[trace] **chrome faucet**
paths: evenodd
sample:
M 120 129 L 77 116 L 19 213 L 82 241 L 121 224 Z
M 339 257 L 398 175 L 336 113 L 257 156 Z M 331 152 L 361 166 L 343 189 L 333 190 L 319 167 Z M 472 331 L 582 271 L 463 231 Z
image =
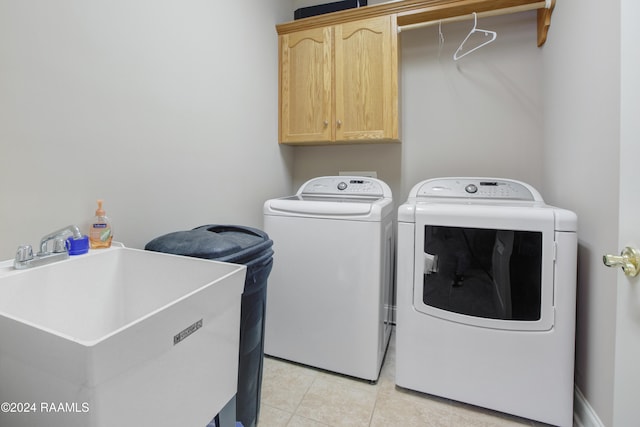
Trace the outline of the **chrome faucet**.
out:
M 33 249 L 31 245 L 21 245 L 18 249 L 14 261 L 14 269 L 23 269 L 51 263 L 57 261 L 67 259 L 69 256 L 67 238 L 72 237 L 75 239 L 83 237 L 78 227 L 74 225 L 70 225 L 61 229 L 48 234 L 41 238 L 40 245 L 40 250 L 37 254 L 33 255 Z M 53 242 L 52 249 L 49 251 L 49 242 Z
M 61 252 L 58 241 L 61 239 L 64 243 L 68 237 L 72 237 L 75 239 L 81 238 L 82 234 L 77 226 L 73 225 L 68 226 L 48 234 L 41 238 L 40 245 L 40 250 L 39 254 L 45 254 L 49 253 L 47 246 L 50 241 L 54 241 L 54 248 L 52 252 L 56 253 Z

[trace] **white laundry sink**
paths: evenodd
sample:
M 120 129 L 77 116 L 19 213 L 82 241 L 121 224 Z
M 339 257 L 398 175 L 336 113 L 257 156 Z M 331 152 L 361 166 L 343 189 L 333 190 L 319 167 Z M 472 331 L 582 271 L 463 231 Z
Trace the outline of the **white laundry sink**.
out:
M 240 301 L 245 279 L 246 266 L 119 247 L 97 250 L 56 263 L 19 271 L 9 267 L 12 262 L 0 263 L 0 409 L 0 426 L 14 427 L 31 426 L 97 427 L 182 426 L 204 427 L 236 393 L 240 320 Z

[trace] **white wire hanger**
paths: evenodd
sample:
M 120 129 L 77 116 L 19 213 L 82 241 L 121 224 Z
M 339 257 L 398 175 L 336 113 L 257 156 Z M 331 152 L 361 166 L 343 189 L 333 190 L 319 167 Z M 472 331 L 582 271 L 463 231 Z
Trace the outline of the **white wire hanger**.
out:
M 438 30 L 438 58 L 440 58 L 441 52 L 442 52 L 445 41 L 445 39 L 442 30 L 442 21 L 439 21 Z
M 462 42 L 454 54 L 453 59 L 457 60 L 492 42 L 496 39 L 497 33 L 493 31 L 486 30 L 477 28 L 477 16 L 476 12 L 473 12 L 474 22 L 473 28 Z M 485 37 L 491 37 L 479 45 L 461 54 L 460 53 L 463 49 L 463 47 L 467 41 L 474 33 L 484 33 Z

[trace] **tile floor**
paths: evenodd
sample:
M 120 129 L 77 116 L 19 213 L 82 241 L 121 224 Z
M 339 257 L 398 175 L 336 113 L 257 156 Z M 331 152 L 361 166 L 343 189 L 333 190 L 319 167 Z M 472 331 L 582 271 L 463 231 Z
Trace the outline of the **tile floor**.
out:
M 396 387 L 394 382 L 395 368 L 395 340 L 393 334 L 379 381 L 374 386 L 366 382 L 268 357 L 264 360 L 261 406 L 258 427 L 366 427 L 423 427 L 427 426 L 458 427 L 475 427 L 540 426 L 544 424 L 425 394 L 414 392 Z

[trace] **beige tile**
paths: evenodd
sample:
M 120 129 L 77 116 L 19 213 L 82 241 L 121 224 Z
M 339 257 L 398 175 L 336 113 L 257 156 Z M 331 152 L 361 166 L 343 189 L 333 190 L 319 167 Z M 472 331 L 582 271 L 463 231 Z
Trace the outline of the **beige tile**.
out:
M 294 415 L 289 423 L 286 427 L 328 427 L 328 424 L 323 423 L 310 419 L 296 415 Z
M 366 383 L 341 377 L 334 377 L 324 374 L 317 377 L 301 402 L 295 414 L 333 426 L 356 427 L 360 426 L 365 427 L 369 425 L 376 399 L 377 393 L 376 387 Z
M 397 390 L 395 392 L 389 393 L 382 393 L 378 396 L 371 423 L 371 427 L 383 427 L 400 426 L 404 427 L 451 426 L 450 421 L 450 406 L 448 402 L 442 399 L 431 399 L 414 393 Z
M 349 387 L 359 389 L 363 391 L 373 393 L 376 389 L 376 384 L 373 384 L 369 381 L 327 371 L 318 370 L 317 378 L 324 379 L 331 382 L 335 383 L 344 387 Z
M 260 412 L 257 425 L 260 427 L 286 427 L 291 418 L 293 414 L 276 408 L 265 404 L 263 400 L 260 407 Z
M 261 403 L 293 414 L 318 373 L 298 365 L 267 357 L 264 361 L 261 397 Z

